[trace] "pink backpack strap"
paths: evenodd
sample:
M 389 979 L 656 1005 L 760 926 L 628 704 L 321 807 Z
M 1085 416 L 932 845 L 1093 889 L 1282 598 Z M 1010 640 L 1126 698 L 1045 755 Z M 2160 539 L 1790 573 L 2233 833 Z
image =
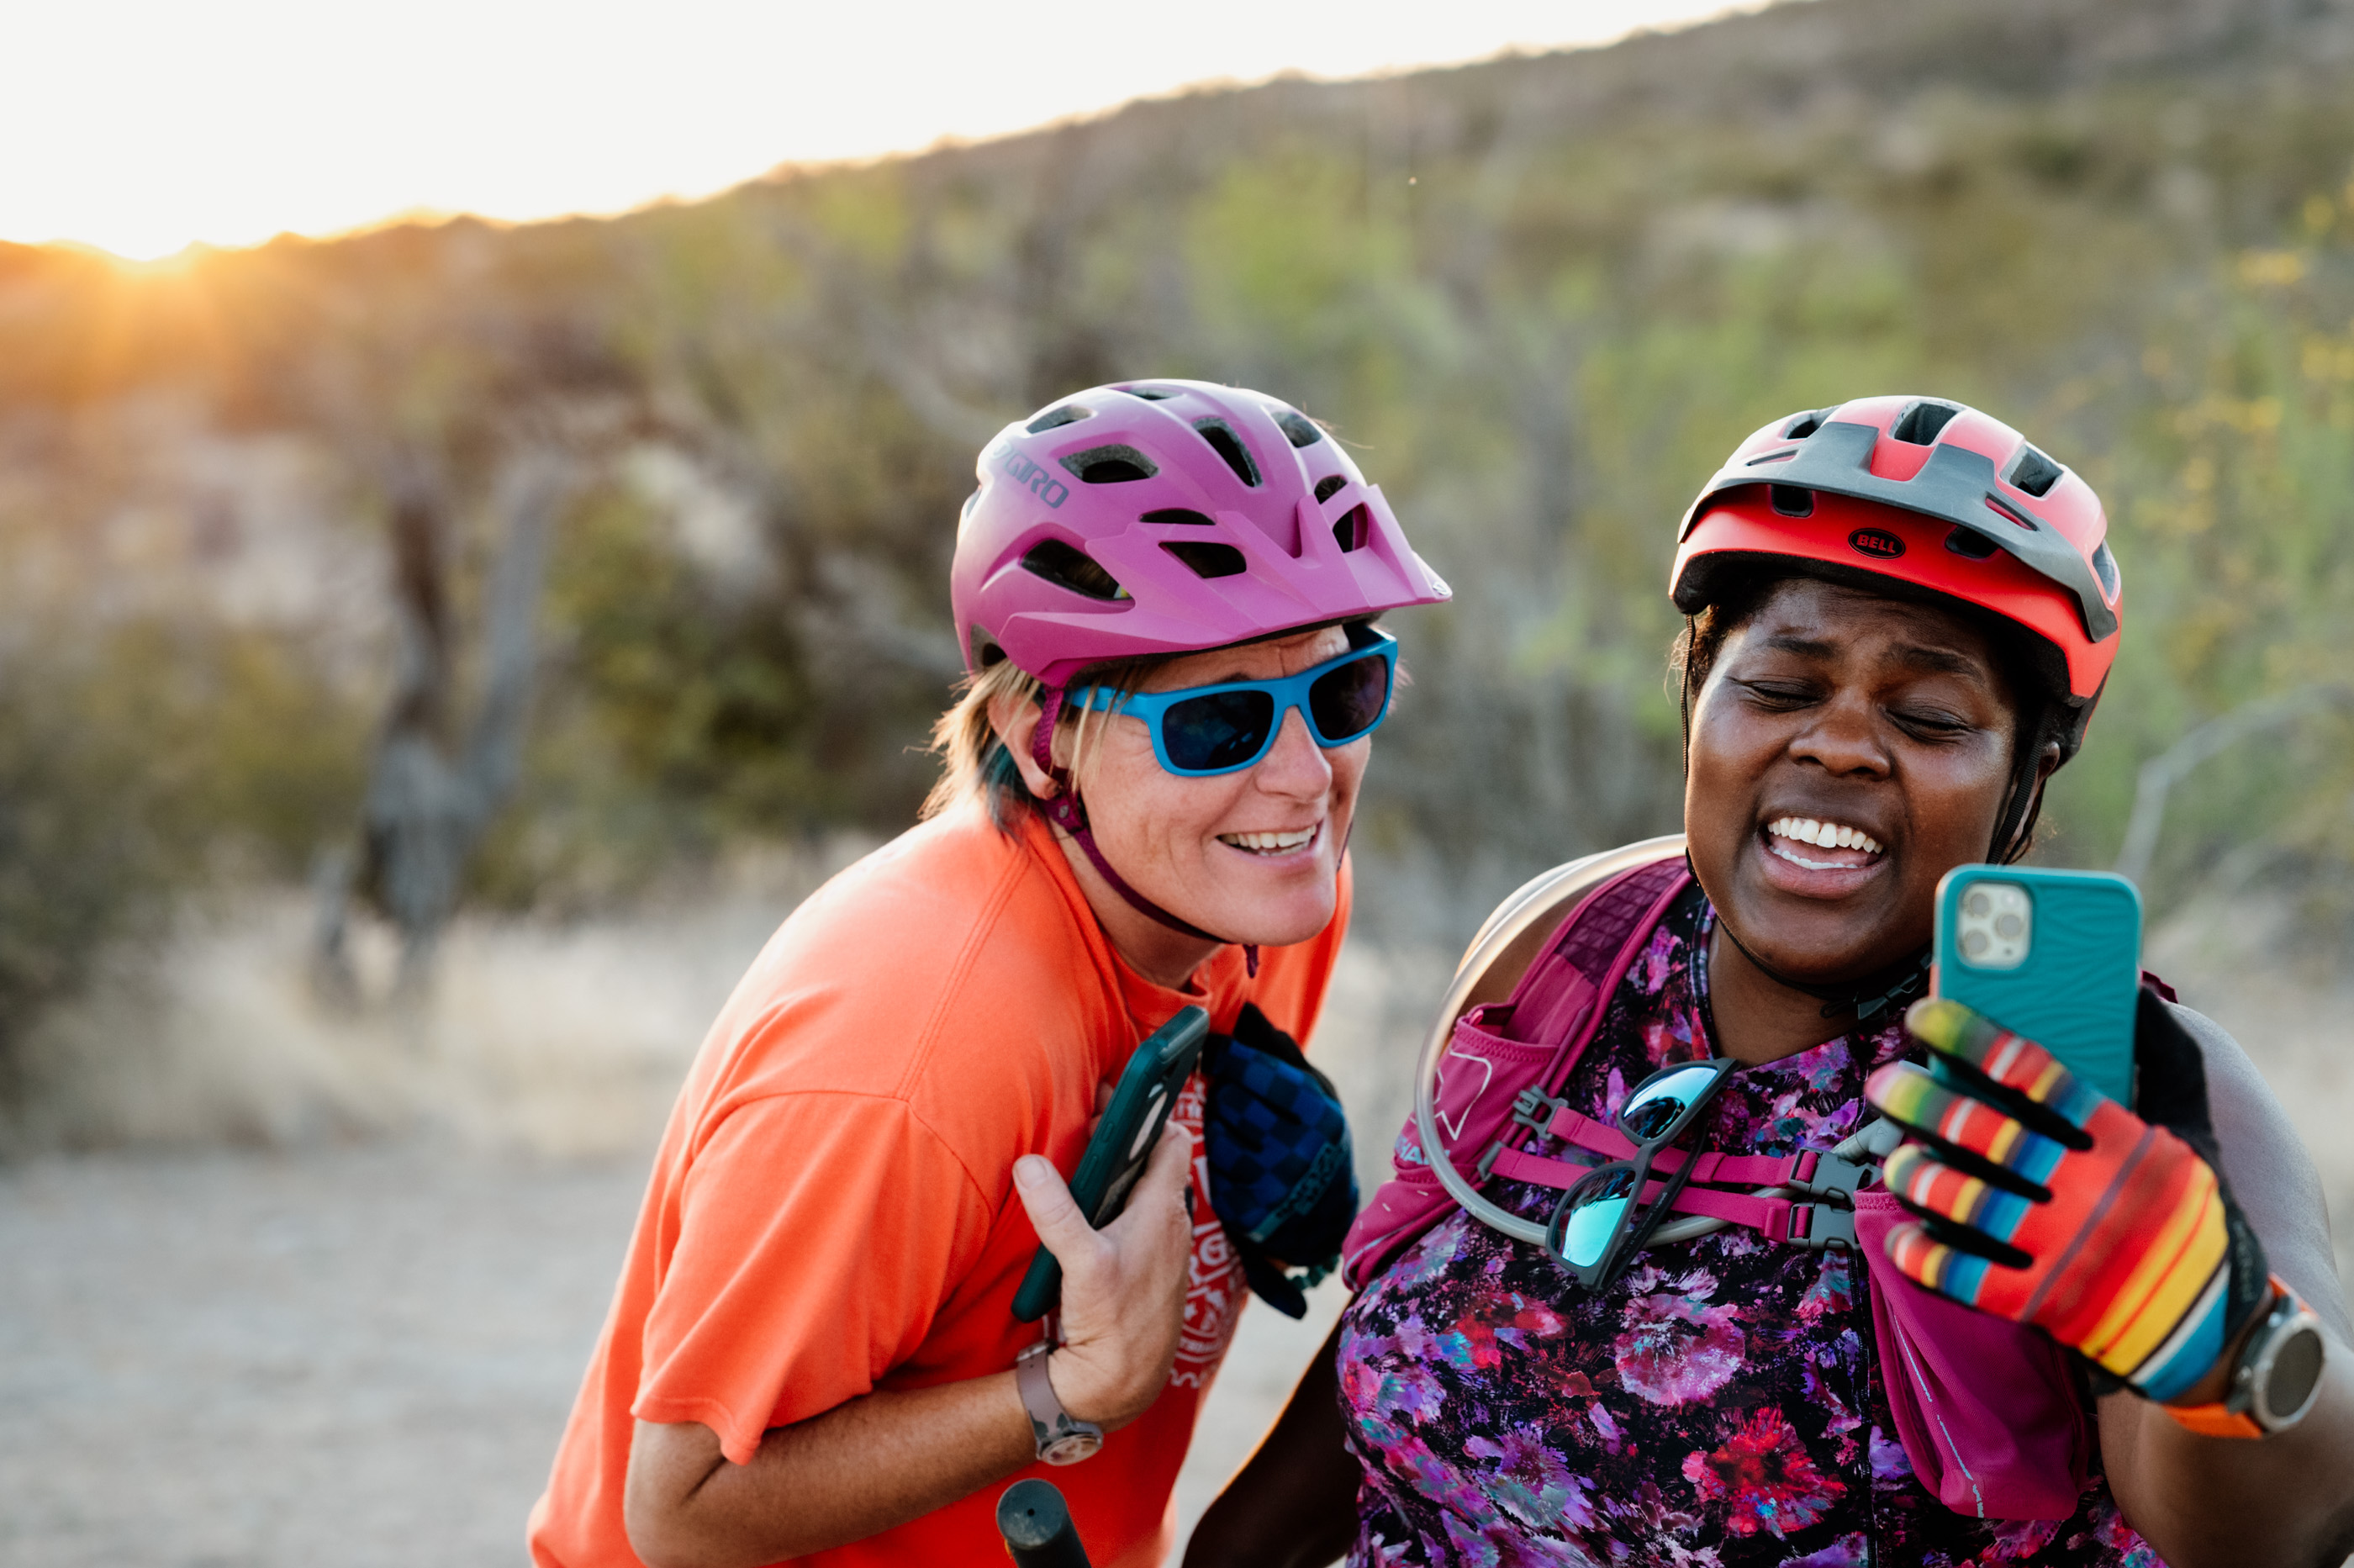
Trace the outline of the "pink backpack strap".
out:
M 1691 880 L 1682 854 L 1673 852 L 1625 871 L 1598 886 L 1565 916 L 1504 1002 L 1473 1007 L 1458 1022 L 1447 1055 L 1441 1063 L 1436 1119 L 1448 1156 L 1459 1170 L 1486 1181 L 1486 1166 L 1531 1130 L 1513 1117 L 1516 1107 L 1529 1090 L 1540 1097 L 1566 1078 L 1599 1028 L 1609 997 L 1639 956 L 1659 919 Z M 1394 1176 L 1373 1193 L 1343 1245 L 1343 1276 L 1352 1288 L 1360 1287 L 1456 1206 L 1429 1167 L 1410 1114 L 1394 1147 Z

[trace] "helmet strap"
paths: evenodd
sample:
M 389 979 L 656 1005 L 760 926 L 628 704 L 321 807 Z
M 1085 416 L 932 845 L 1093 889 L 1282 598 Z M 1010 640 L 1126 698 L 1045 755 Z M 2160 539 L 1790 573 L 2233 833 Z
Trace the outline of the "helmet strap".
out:
M 1094 838 L 1086 810 L 1070 771 L 1053 760 L 1052 745 L 1066 692 L 1062 686 L 1045 686 L 1039 696 L 1040 716 L 1032 742 L 1033 760 L 1058 787 L 1057 793 L 1039 803 L 1047 819 L 1076 842 L 1100 877 L 1137 912 L 1182 935 L 1227 946 L 1232 940 L 1209 932 L 1169 912 L 1131 887 L 1108 861 Z M 1255 979 L 1259 968 L 1258 944 L 1243 944 L 1247 973 Z

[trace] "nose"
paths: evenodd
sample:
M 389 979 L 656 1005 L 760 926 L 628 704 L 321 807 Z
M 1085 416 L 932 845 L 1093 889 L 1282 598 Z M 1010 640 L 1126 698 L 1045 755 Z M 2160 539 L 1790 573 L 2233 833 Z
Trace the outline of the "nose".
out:
M 1791 743 L 1790 754 L 1795 760 L 1812 761 L 1834 776 L 1886 777 L 1890 771 L 1889 755 L 1879 736 L 1873 707 L 1868 697 L 1859 693 L 1841 693 L 1816 710 L 1815 718 Z
M 1252 770 L 1253 786 L 1266 792 L 1305 800 L 1319 799 L 1329 789 L 1334 774 L 1330 760 L 1310 733 L 1303 714 L 1296 707 L 1286 712 L 1273 745 Z

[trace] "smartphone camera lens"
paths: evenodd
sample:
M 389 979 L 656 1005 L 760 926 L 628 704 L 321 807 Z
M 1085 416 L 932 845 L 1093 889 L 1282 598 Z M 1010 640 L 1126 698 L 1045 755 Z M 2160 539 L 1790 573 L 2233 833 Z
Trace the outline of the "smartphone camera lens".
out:
M 2031 899 L 2025 887 L 2014 883 L 1989 880 L 1966 888 L 1957 900 L 1955 941 L 1957 956 L 1974 968 L 1995 970 L 2017 969 L 2026 961 L 2031 939 Z

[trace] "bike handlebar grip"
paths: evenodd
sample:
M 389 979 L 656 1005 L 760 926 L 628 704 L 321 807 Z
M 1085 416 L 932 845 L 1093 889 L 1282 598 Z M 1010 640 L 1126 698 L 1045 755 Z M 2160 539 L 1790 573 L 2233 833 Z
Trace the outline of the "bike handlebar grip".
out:
M 1001 1497 L 996 1514 L 998 1527 L 1017 1568 L 1089 1568 L 1089 1563 L 1061 1493 L 1050 1483 L 1035 1478 L 1017 1481 Z

